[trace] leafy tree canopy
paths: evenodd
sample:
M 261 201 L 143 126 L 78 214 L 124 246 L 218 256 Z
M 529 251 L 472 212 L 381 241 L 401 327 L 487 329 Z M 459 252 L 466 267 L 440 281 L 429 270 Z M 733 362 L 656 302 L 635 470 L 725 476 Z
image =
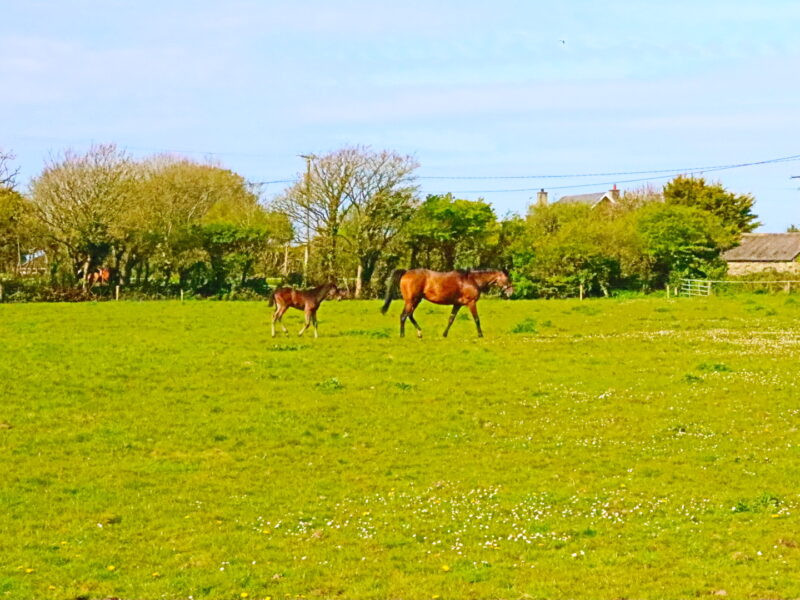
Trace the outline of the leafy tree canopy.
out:
M 669 205 L 679 205 L 695 208 L 711 214 L 718 218 L 723 228 L 728 234 L 728 239 L 723 241 L 724 247 L 730 247 L 736 244 L 742 233 L 750 232 L 757 228 L 760 224 L 752 210 L 755 200 L 753 196 L 748 194 L 738 195 L 728 191 L 719 183 L 706 183 L 705 179 L 682 176 L 678 176 L 665 185 L 663 194 L 665 203 Z

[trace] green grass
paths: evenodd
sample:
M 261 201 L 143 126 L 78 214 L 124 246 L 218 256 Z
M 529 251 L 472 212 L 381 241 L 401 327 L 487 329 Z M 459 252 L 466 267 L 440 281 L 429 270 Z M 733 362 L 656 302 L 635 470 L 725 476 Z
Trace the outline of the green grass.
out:
M 121 598 L 126 600 L 274 598 L 688 598 L 726 590 L 728 598 L 795 598 L 800 596 L 800 384 L 800 304 L 776 297 L 562 301 L 482 301 L 479 306 L 486 338 L 476 339 L 473 322 L 458 318 L 447 340 L 440 337 L 450 309 L 423 304 L 417 315 L 426 337 L 397 338 L 399 303 L 382 317 L 378 302 L 328 302 L 320 309 L 320 338 L 296 338 L 301 313 L 286 314 L 292 337 L 270 338 L 265 303 L 172 302 L 0 305 L 0 598 L 26 599 Z

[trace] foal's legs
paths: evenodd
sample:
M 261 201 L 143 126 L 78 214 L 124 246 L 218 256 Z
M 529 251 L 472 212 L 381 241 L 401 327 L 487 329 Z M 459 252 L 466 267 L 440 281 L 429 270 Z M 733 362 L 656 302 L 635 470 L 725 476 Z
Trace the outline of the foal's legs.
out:
M 478 337 L 483 337 L 483 334 L 481 330 L 480 321 L 477 310 L 476 303 L 477 302 L 473 301 L 468 305 L 476 325 L 477 330 L 478 334 Z
M 311 315 L 313 327 L 314 327 L 314 337 L 318 339 L 318 329 L 317 312 L 318 311 L 314 310 Z
M 461 306 L 460 304 L 455 304 L 450 315 L 446 329 L 444 330 L 443 337 L 447 337 L 449 330 L 453 323 L 459 310 L 460 310 Z
M 310 308 L 306 308 L 305 311 L 305 325 L 300 331 L 298 335 L 302 336 L 311 323 L 311 318 L 312 312 Z
M 288 309 L 288 306 L 283 306 L 280 313 L 278 317 L 278 320 L 281 326 L 283 331 L 286 336 L 289 336 L 289 332 L 282 320 L 283 316 L 284 316 Z
M 287 307 L 285 306 L 278 305 L 272 318 L 272 337 L 275 337 L 276 333 L 275 326 L 276 321 L 280 324 L 284 333 L 288 336 L 288 331 L 282 321 L 283 314 L 287 311 Z

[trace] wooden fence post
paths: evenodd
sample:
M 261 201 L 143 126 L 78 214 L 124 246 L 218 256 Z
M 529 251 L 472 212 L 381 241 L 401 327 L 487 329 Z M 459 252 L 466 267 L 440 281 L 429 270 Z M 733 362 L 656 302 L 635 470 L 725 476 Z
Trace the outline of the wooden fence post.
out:
M 180 291 L 180 299 L 182 303 L 184 300 L 184 292 L 182 288 Z
M 120 287 L 121 286 L 117 285 L 115 287 L 115 300 L 118 301 L 119 299 L 120 291 Z
M 579 299 L 582 301 L 584 298 L 584 285 L 581 283 L 579 286 Z
M 3 287 L 1 283 L 0 285 L 0 302 L 4 301 L 3 300 Z

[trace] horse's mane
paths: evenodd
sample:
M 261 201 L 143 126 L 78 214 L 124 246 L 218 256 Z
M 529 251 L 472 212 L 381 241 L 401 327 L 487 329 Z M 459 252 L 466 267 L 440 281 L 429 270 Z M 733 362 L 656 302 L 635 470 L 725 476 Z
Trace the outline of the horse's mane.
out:
M 500 269 L 460 269 L 456 271 L 464 276 L 468 276 L 472 274 L 484 274 L 500 272 Z

